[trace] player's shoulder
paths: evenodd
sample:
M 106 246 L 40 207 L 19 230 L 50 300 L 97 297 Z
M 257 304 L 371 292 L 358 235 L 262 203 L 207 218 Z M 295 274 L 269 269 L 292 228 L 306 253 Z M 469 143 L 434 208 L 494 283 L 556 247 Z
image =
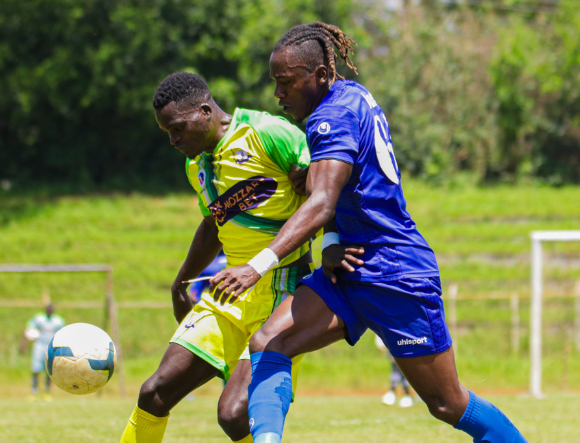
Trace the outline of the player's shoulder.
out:
M 332 121 L 339 122 L 345 119 L 360 121 L 364 119 L 370 108 L 367 101 L 368 97 L 372 98 L 368 90 L 363 86 L 356 82 L 348 80 L 339 80 L 332 85 L 329 92 L 311 115 L 307 124 L 307 132 L 314 130 L 325 130 L 325 125 L 332 125 Z M 320 124 L 324 127 L 319 128 Z
M 42 321 L 46 319 L 46 315 L 43 313 L 39 313 L 41 312 L 37 313 L 32 317 L 30 321 L 35 322 Z
M 281 117 L 273 116 L 266 112 L 255 111 L 243 109 L 236 109 L 236 121 L 240 122 L 244 122 L 251 126 L 255 131 L 267 156 L 271 159 L 283 170 L 287 172 L 292 164 L 297 163 L 303 167 L 308 165 L 310 157 L 305 133 L 287 120 Z
M 339 80 L 332 85 L 329 92 L 322 101 L 312 115 L 318 115 L 331 114 L 343 109 L 347 109 L 358 116 L 362 115 L 369 109 L 368 102 L 369 98 L 372 99 L 370 92 L 362 85 L 354 81 L 348 80 Z M 363 106 L 365 104 L 368 106 Z
M 251 126 L 258 133 L 283 130 L 288 131 L 293 133 L 297 132 L 301 133 L 300 129 L 293 125 L 286 119 L 282 117 L 272 115 L 267 112 L 245 109 L 241 108 L 237 108 L 234 115 L 236 128 L 244 124 Z

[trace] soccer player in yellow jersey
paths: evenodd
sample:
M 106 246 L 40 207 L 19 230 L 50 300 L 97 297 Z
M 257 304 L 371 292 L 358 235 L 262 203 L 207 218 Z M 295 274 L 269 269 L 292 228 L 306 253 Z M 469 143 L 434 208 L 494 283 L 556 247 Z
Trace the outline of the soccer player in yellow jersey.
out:
M 218 423 L 233 441 L 252 442 L 247 407 L 248 387 L 251 377 L 251 366 L 247 348 L 249 339 L 302 278 L 310 273 L 312 268 L 309 244 L 304 245 L 263 275 L 258 284 L 251 288 L 234 303 L 219 303 L 206 293 L 194 308 L 184 282 L 198 276 L 212 261 L 223 247 L 229 267 L 244 264 L 272 242 L 279 230 L 306 199 L 292 187 L 305 179 L 305 173 L 297 172 L 292 176 L 296 164 L 304 171 L 309 165 L 310 157 L 304 133 L 284 119 L 261 112 L 239 109 L 230 115 L 221 110 L 212 98 L 206 82 L 199 76 L 187 73 L 177 73 L 169 76 L 159 84 L 153 100 L 160 129 L 168 133 L 172 145 L 186 156 L 186 173 L 199 198 L 199 205 L 204 218 L 197 229 L 186 258 L 172 286 L 172 297 L 175 317 L 180 324 L 157 370 L 141 387 L 138 402 L 122 437 L 121 443 L 161 443 L 171 409 L 192 391 L 217 376 L 227 381 L 218 406 Z M 299 368 L 300 356 L 295 361 L 295 368 Z

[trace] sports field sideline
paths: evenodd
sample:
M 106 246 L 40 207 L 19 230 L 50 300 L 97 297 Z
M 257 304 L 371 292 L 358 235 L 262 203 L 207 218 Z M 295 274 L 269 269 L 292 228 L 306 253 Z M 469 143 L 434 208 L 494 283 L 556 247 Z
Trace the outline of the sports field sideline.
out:
M 385 406 L 380 403 L 380 398 L 371 396 L 301 396 L 299 391 L 298 399 L 291 408 L 286 425 L 285 442 L 347 442 L 415 443 L 430 442 L 465 443 L 472 441 L 469 437 L 431 418 L 424 404 L 418 402 L 414 407 L 405 409 Z M 133 398 L 124 400 L 104 396 L 100 398 L 92 396 L 75 398 L 70 396 L 55 399 L 52 403 L 28 403 L 23 399 L 0 400 L 0 434 L 2 443 L 33 443 L 44 442 L 75 443 L 79 442 L 106 443 L 118 441 L 134 404 Z M 490 400 L 507 413 L 532 443 L 571 443 L 580 442 L 577 412 L 580 408 L 580 396 L 555 394 L 545 399 L 538 400 L 521 396 L 487 396 Z M 172 413 L 164 443 L 229 442 L 216 422 L 217 396 L 204 397 L 182 402 Z

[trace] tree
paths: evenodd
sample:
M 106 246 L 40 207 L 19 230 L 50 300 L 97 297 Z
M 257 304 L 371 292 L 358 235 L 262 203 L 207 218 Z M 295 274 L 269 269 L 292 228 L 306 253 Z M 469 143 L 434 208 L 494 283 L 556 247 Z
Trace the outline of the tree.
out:
M 5 0 L 0 11 L 0 86 L 4 92 L 0 97 L 0 177 L 13 179 L 22 184 L 66 182 L 74 189 L 114 188 L 123 189 L 143 188 L 157 190 L 186 186 L 186 180 L 181 172 L 183 158 L 169 144 L 154 122 L 151 99 L 158 83 L 168 74 L 182 70 L 193 71 L 206 78 L 218 103 L 232 113 L 234 106 L 277 110 L 268 77 L 268 60 L 272 47 L 288 28 L 296 24 L 321 19 L 342 25 L 350 17 L 353 6 L 347 0 L 270 0 L 225 0 L 217 3 L 197 0 L 83 0 Z

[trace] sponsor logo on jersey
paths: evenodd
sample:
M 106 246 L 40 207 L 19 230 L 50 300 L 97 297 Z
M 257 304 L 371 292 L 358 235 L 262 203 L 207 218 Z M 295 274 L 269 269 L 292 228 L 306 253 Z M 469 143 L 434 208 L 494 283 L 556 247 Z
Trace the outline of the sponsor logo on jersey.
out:
M 422 337 L 424 338 L 416 339 L 402 339 L 397 341 L 397 345 L 401 346 L 406 345 L 411 345 L 427 343 L 427 337 Z
M 198 174 L 198 180 L 200 184 L 201 187 L 204 187 L 206 179 L 206 174 L 205 170 L 201 169 L 200 170 Z
M 323 122 L 319 125 L 318 130 L 318 132 L 321 134 L 326 134 L 330 132 L 331 128 L 331 127 L 328 122 Z
M 235 151 L 233 158 L 234 158 L 236 163 L 238 164 L 242 164 L 246 162 L 253 157 L 245 151 L 241 149 L 239 149 Z
M 271 178 L 256 176 L 239 182 L 234 185 L 223 194 L 214 200 L 208 207 L 211 212 L 212 216 L 221 227 L 228 221 L 240 213 L 255 208 L 260 204 L 266 201 L 275 194 L 277 187 L 277 182 Z

